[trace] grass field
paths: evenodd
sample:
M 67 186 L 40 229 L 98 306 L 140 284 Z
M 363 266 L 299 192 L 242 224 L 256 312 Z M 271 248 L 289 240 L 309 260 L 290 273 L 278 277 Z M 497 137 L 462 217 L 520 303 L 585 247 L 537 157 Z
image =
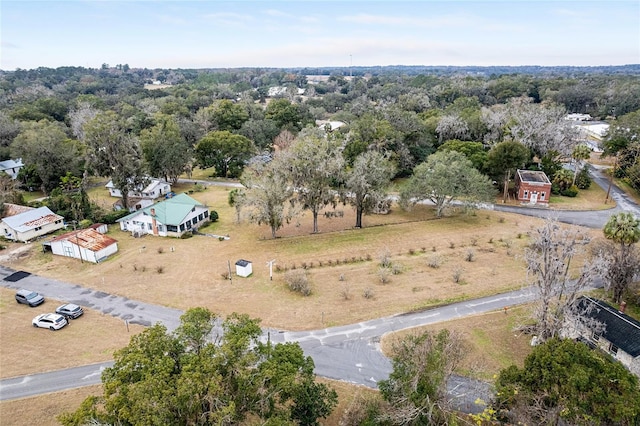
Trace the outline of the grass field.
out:
M 222 315 L 238 312 L 262 319 L 263 326 L 292 330 L 313 329 L 351 323 L 514 289 L 525 284 L 523 251 L 528 241 L 527 233 L 543 223 L 540 219 L 490 211 L 480 211 L 470 215 L 459 213 L 437 220 L 431 208 L 420 205 L 408 213 L 395 207 L 389 215 L 364 216 L 364 229 L 354 229 L 355 217 L 351 206 L 338 206 L 344 216 L 329 218 L 319 215 L 320 234 L 311 234 L 311 218 L 308 214 L 295 220 L 278 231 L 278 239 L 272 239 L 269 228 L 244 222 L 236 223 L 235 211 L 227 203 L 229 188 L 213 187 L 190 195 L 219 213 L 220 220 L 208 226 L 203 232 L 230 236 L 229 240 L 198 236 L 187 239 L 169 239 L 150 236 L 135 238 L 112 225 L 108 234 L 118 240 L 119 252 L 105 262 L 96 265 L 42 253 L 39 244 L 9 244 L 3 255 L 5 265 L 125 297 L 182 309 L 203 305 Z M 3 344 L 0 353 L 1 376 L 6 377 L 41 371 L 32 361 L 37 352 L 63 346 L 69 337 L 83 348 L 75 359 L 60 355 L 54 364 L 41 364 L 43 370 L 110 359 L 114 349 L 125 346 L 134 330 L 127 334 L 119 320 L 90 311 L 67 328 L 55 333 L 31 327 L 30 322 L 38 308 L 16 310 L 12 292 L 4 290 L 0 294 L 0 328 Z M 437 325 L 458 328 L 466 333 L 476 350 L 464 368 L 480 377 L 488 377 L 507 364 L 521 360 L 525 353 L 523 339 L 511 336 L 516 310 L 506 316 L 502 313 Z M 46 396 L 0 403 L 0 423 L 29 411 L 29 407 L 40 407 L 48 413 L 59 412 L 76 406 L 87 392 L 96 392 L 93 387 L 56 394 L 56 402 Z M 305 269 L 314 290 L 308 298 L 291 292 L 284 282 L 286 270 Z M 224 280 L 223 275 L 239 258 L 253 261 L 253 276 Z M 384 285 L 380 278 L 380 257 L 388 254 L 396 273 Z M 99 205 L 110 206 L 113 200 L 99 183 L 90 193 Z M 340 383 L 341 395 L 353 395 L 357 388 Z M 269 277 L 267 262 L 276 259 L 273 280 Z M 51 424 L 39 416 L 28 423 Z M 192 189 L 192 184 L 175 187 L 176 192 Z M 339 416 L 335 415 L 326 424 L 338 424 Z M 603 196 L 594 189 L 594 199 Z M 506 352 L 495 352 L 505 346 Z M 94 344 L 109 343 L 103 347 Z

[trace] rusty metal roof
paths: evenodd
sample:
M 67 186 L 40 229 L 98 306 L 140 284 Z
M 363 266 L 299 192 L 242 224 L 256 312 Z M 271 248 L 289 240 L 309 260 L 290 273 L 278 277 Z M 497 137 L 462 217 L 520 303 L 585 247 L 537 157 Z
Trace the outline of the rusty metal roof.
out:
M 56 237 L 51 242 L 66 241 L 91 251 L 96 252 L 118 242 L 114 239 L 99 232 L 92 228 L 83 229 L 69 232 Z

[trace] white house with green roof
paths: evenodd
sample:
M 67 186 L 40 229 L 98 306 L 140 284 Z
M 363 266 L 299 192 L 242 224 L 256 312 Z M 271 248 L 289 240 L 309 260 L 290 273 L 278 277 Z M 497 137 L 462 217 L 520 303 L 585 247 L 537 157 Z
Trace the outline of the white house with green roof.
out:
M 185 233 L 195 230 L 205 223 L 209 221 L 209 211 L 208 207 L 187 195 L 183 193 L 163 201 L 144 208 L 117 220 L 119 221 L 121 230 L 129 232 L 139 235 L 150 234 L 160 236 L 180 237 Z

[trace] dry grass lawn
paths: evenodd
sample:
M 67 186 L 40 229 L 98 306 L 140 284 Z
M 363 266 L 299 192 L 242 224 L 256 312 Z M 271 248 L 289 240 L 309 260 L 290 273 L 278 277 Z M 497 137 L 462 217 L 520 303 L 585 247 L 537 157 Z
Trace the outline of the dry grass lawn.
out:
M 2 340 L 0 347 L 0 379 L 47 371 L 110 360 L 115 350 L 127 345 L 131 337 L 142 330 L 142 326 L 130 324 L 128 333 L 122 321 L 102 313 L 87 309 L 82 317 L 72 321 L 69 325 L 58 331 L 54 331 L 32 327 L 31 320 L 40 313 L 53 312 L 58 305 L 58 301 L 50 300 L 37 307 L 31 308 L 16 303 L 14 297 L 15 291 L 0 287 L 0 333 Z
M 540 219 L 489 211 L 479 211 L 473 215 L 457 214 L 441 219 L 434 219 L 432 209 L 420 206 L 407 213 L 395 208 L 390 215 L 364 217 L 364 229 L 353 229 L 355 218 L 351 206 L 337 207 L 345 216 L 338 218 L 319 217 L 320 234 L 311 234 L 311 216 L 307 214 L 278 231 L 279 238 L 272 240 L 268 227 L 235 221 L 235 212 L 227 203 L 229 188 L 211 187 L 191 195 L 219 213 L 221 220 L 208 226 L 203 232 L 230 236 L 229 240 L 200 236 L 182 240 L 148 236 L 137 239 L 111 225 L 110 235 L 118 240 L 119 253 L 99 265 L 42 253 L 38 243 L 26 246 L 26 252 L 11 257 L 11 251 L 25 250 L 25 244 L 8 244 L 4 265 L 118 295 L 182 309 L 203 305 L 222 315 L 238 312 L 262 319 L 263 326 L 292 330 L 313 329 L 356 322 L 518 288 L 525 283 L 523 250 L 528 241 L 527 233 L 542 223 Z M 0 293 L 0 329 L 3 344 L 0 350 L 0 377 L 7 377 L 110 359 L 114 350 L 127 344 L 136 327 L 128 334 L 119 320 L 91 311 L 58 332 L 32 328 L 30 321 L 36 314 L 51 309 L 51 304 L 32 309 L 14 304 L 12 291 L 3 289 Z M 521 341 L 513 337 L 503 314 L 489 315 L 437 326 L 457 327 L 473 339 L 482 356 L 476 355 L 464 368 L 483 377 L 522 357 Z M 56 424 L 53 415 L 75 408 L 86 395 L 100 392 L 97 387 L 57 393 L 55 398 L 44 396 L 0 403 L 0 424 Z M 305 268 L 312 284 L 312 296 L 303 297 L 288 290 L 284 280 L 285 270 Z M 221 277 L 239 258 L 253 261 L 253 275 L 248 278 L 233 277 L 232 282 Z M 387 252 L 398 274 L 391 275 L 388 283 L 382 285 L 379 274 L 379 258 Z M 341 407 L 346 407 L 357 388 L 340 382 Z M 100 204 L 109 205 L 113 202 L 98 186 L 93 195 Z M 46 349 L 49 361 L 46 365 L 32 362 Z M 507 340 L 515 342 L 503 353 L 495 353 L 495 349 Z M 276 260 L 273 280 L 269 279 L 268 260 Z M 340 414 L 334 414 L 326 424 L 337 426 Z M 77 350 L 68 353 L 63 348 L 72 344 Z M 191 189 L 192 185 L 184 185 L 176 191 Z M 439 267 L 429 267 L 436 259 Z M 453 282 L 456 271 L 461 279 Z
M 532 337 L 515 330 L 517 327 L 528 322 L 531 306 L 510 307 L 506 313 L 502 311 L 492 312 L 484 314 L 406 330 L 384 336 L 381 342 L 382 351 L 391 357 L 393 342 L 409 334 L 417 334 L 426 331 L 437 333 L 443 329 L 447 329 L 451 332 L 459 334 L 465 343 L 467 353 L 458 369 L 458 373 L 484 380 L 492 381 L 494 377 L 500 370 L 512 365 L 522 366 L 525 358 L 531 351 L 530 341 Z

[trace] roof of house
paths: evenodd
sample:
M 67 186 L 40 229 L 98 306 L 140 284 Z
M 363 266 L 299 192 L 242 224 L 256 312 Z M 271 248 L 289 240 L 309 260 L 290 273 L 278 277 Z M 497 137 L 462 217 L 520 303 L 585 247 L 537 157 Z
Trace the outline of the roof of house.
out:
M 118 242 L 114 239 L 99 232 L 92 228 L 88 228 L 69 232 L 56 237 L 50 241 L 52 242 L 63 241 L 68 241 L 71 243 L 91 251 L 96 252 Z
M 579 307 L 587 307 L 587 303 L 592 303 L 596 307 L 587 311 L 586 315 L 604 324 L 606 330 L 601 334 L 604 338 L 634 358 L 640 356 L 640 322 L 629 316 L 603 301 L 584 296 L 579 299 Z
M 148 183 L 145 187 L 139 186 L 133 190 L 139 192 L 144 193 L 148 193 L 153 191 L 158 185 L 163 184 L 169 184 L 166 181 L 154 178 L 148 179 Z M 111 189 L 112 188 L 117 189 L 111 179 L 104 187 Z
M 15 215 L 29 211 L 34 209 L 34 207 L 25 206 L 16 204 L 8 203 L 4 203 L 4 212 L 3 210 L 4 217 L 14 216 Z
M 544 172 L 540 171 L 524 170 L 516 170 L 521 182 L 534 183 L 551 184 L 551 183 L 547 176 Z
M 9 217 L 5 217 L 2 221 L 6 223 L 9 227 L 18 232 L 25 232 L 38 227 L 50 224 L 63 219 L 63 217 L 54 213 L 47 207 L 44 206 L 35 209 L 26 211 Z
M 6 170 L 15 168 L 19 168 L 24 166 L 22 162 L 21 158 L 20 158 L 16 160 L 8 159 L 10 160 L 0 161 L 0 170 Z
M 204 207 L 204 205 L 186 194 L 182 193 L 165 200 L 146 207 L 138 211 L 119 219 L 118 222 L 127 221 L 141 214 L 155 217 L 160 223 L 167 225 L 173 225 L 177 226 L 181 224 L 190 211 L 197 206 Z

